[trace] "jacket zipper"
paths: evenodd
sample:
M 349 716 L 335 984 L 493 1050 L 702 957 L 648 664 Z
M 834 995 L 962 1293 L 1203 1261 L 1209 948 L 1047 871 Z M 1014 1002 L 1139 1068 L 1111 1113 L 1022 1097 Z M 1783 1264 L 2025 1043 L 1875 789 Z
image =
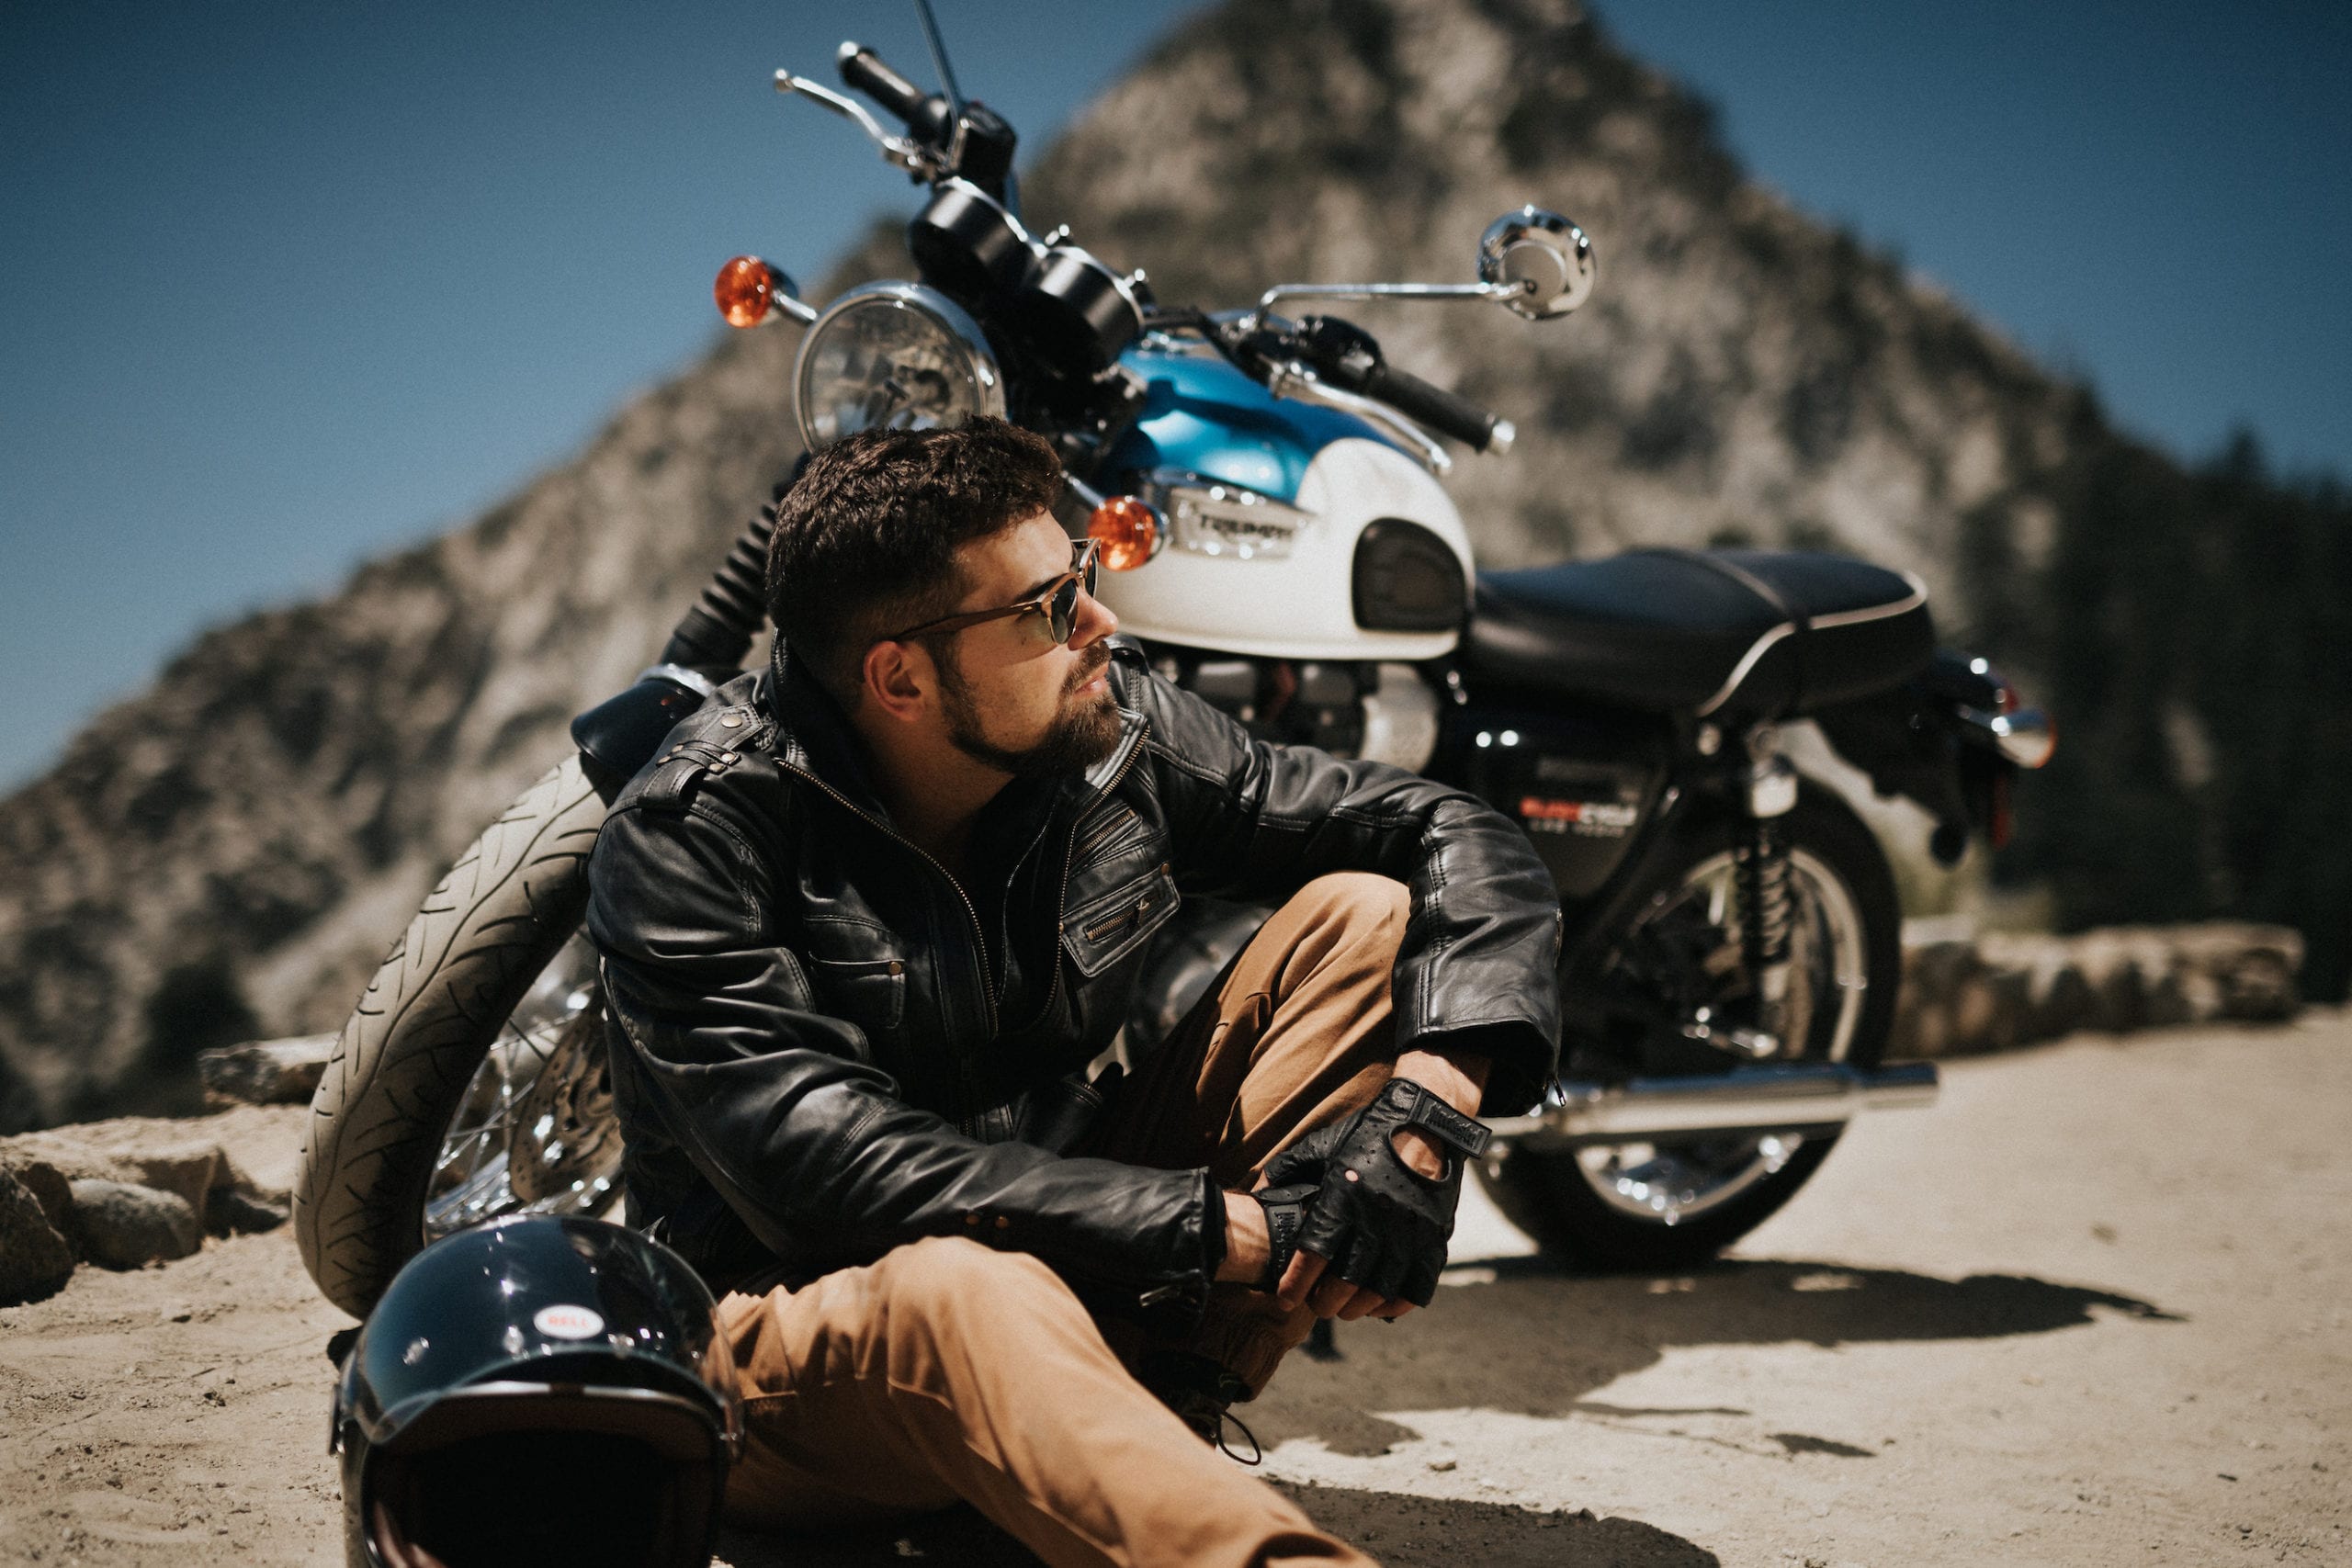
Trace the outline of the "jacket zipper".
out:
M 981 978 L 989 1038 L 993 1040 L 999 1032 L 998 1003 L 987 957 L 987 946 L 984 929 L 967 892 L 951 872 L 927 852 L 862 808 L 812 773 L 778 758 L 778 766 L 808 782 L 880 832 L 915 852 L 954 889 L 967 914 L 975 938 L 976 965 Z M 1067 867 L 1064 886 L 1066 894 Z
M 1041 1021 L 1049 1016 L 1058 996 L 1065 956 L 1061 939 L 1066 931 L 1067 893 L 1073 863 L 1079 852 L 1078 830 L 1084 813 L 1080 812 L 1073 822 L 1065 856 L 1064 873 L 1057 894 L 1056 939 L 1054 944 L 1054 963 L 1048 994 L 1038 1016 Z M 1135 744 L 1119 768 L 1100 793 L 1104 799 L 1111 795 L 1131 770 L 1143 750 L 1143 730 L 1139 730 Z
M 1012 942 L 1010 901 L 1022 867 L 1041 844 L 1050 825 L 1049 812 L 1030 842 L 1013 863 L 1012 871 L 1008 875 L 1003 897 L 1000 904 L 1000 929 L 1005 936 L 998 971 L 1008 998 L 1012 981 Z
M 1136 814 L 1131 808 L 1123 814 L 1114 814 L 1109 822 L 1088 836 L 1084 843 L 1073 847 L 1072 854 L 1080 855 L 1091 853 L 1103 842 L 1137 819 Z
M 1089 942 L 1098 942 L 1110 933 L 1136 923 L 1151 908 L 1152 898 L 1148 894 L 1134 904 L 1124 908 L 1113 917 L 1083 932 L 1084 939 Z

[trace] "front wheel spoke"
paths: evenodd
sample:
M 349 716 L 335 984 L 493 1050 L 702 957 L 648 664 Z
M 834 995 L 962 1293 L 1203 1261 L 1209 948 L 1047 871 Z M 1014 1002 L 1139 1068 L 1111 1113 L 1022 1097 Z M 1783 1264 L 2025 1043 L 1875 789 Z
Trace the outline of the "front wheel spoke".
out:
M 602 1036 L 596 1021 L 594 972 L 583 940 L 574 937 L 526 994 L 526 1003 L 505 1022 L 460 1100 L 461 1110 L 442 1140 L 423 1224 L 428 1239 L 509 1213 L 591 1213 L 602 1211 L 617 1190 L 618 1137 L 599 1137 L 599 1122 L 612 1116 L 608 1100 L 583 1104 L 570 1079 L 593 1067 Z M 562 1182 L 526 1200 L 523 1192 Z
M 457 1141 L 445 1145 L 441 1157 L 435 1168 L 436 1178 L 457 1170 L 459 1162 L 480 1147 L 486 1136 L 485 1130 L 478 1128 L 467 1134 L 461 1142 Z M 479 1171 L 481 1162 L 478 1155 L 472 1155 L 471 1163 L 465 1166 L 463 1175 L 446 1184 L 449 1186 L 460 1185 Z
M 477 1178 L 489 1159 L 493 1146 L 503 1147 L 504 1140 L 497 1135 L 507 1127 L 511 1116 L 514 1098 L 512 1079 L 502 1071 L 498 1086 L 496 1108 L 476 1127 L 472 1140 L 474 1145 L 473 1161 L 468 1171 L 469 1183 Z
M 512 1144 L 515 1111 L 528 1088 L 545 1069 L 552 1049 L 543 1049 L 534 1033 L 514 1029 L 511 1024 L 478 1073 L 495 1073 L 495 1103 L 465 1136 L 470 1146 L 471 1163 L 467 1169 L 466 1185 L 476 1181 L 496 1155 L 507 1153 Z M 527 1075 L 517 1075 L 514 1056 L 519 1052 L 528 1053 L 531 1067 Z

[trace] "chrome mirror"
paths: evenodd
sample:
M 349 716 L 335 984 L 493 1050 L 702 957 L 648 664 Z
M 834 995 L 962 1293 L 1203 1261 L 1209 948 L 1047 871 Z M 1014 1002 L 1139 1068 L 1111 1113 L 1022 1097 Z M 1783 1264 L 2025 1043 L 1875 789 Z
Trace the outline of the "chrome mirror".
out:
M 1531 321 L 1562 316 L 1578 308 L 1589 295 L 1596 278 L 1597 262 L 1589 238 L 1566 216 L 1528 205 L 1499 217 L 1487 228 L 1479 243 L 1477 270 L 1480 279 L 1507 308 Z
M 1263 292 L 1257 306 L 1261 314 L 1284 299 L 1313 298 L 1350 299 L 1494 299 L 1530 321 L 1566 315 L 1585 302 L 1596 280 L 1597 262 L 1590 240 L 1566 217 L 1529 205 L 1506 214 L 1488 226 L 1478 245 L 1478 283 L 1282 284 Z

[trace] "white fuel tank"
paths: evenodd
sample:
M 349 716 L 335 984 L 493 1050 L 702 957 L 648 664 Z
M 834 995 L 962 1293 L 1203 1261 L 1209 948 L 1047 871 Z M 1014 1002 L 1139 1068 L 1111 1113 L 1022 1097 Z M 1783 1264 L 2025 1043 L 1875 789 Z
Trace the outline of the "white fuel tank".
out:
M 1435 479 L 1414 459 L 1379 439 L 1349 434 L 1316 448 L 1290 497 L 1172 468 L 1153 468 L 1141 488 L 1168 515 L 1170 538 L 1152 558 L 1129 571 L 1102 574 L 1098 596 L 1118 615 L 1123 631 L 1140 637 L 1250 656 L 1314 660 L 1416 661 L 1442 656 L 1454 649 L 1468 606 L 1474 568 L 1467 533 L 1458 511 Z

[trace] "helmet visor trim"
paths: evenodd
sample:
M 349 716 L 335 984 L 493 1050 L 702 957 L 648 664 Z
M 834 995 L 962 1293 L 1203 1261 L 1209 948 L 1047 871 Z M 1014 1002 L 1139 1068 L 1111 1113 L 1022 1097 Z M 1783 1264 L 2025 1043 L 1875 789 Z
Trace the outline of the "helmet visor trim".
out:
M 731 1438 L 722 1416 L 708 1404 L 658 1390 L 564 1383 L 495 1382 L 469 1385 L 411 1402 L 418 1408 L 387 1412 L 388 1434 L 374 1445 L 384 1452 L 415 1453 L 469 1438 L 513 1431 L 548 1430 L 591 1433 L 643 1439 L 665 1459 L 684 1463 L 707 1463 L 727 1451 Z

